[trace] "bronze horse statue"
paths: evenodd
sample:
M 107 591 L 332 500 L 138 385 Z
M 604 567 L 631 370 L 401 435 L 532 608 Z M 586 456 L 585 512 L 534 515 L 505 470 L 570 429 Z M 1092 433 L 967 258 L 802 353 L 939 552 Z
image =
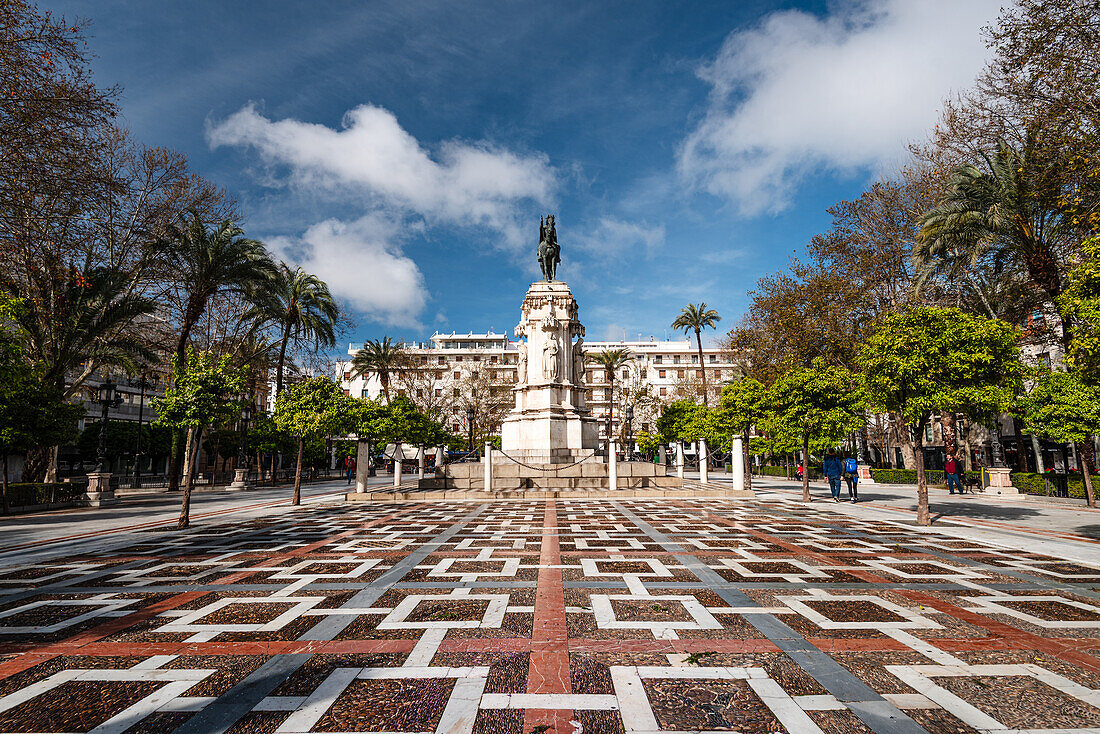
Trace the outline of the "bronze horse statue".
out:
M 546 281 L 554 281 L 556 273 L 556 268 L 560 261 L 560 249 L 557 241 L 555 219 L 551 213 L 544 218 L 540 218 L 540 237 L 538 249 L 538 259 L 543 276 Z

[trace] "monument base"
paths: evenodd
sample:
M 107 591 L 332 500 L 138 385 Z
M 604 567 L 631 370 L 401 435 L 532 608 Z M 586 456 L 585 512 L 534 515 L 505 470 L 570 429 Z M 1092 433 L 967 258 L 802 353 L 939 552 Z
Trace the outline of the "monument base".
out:
M 75 501 L 78 506 L 91 507 L 100 507 L 118 504 L 120 500 L 115 496 L 114 489 L 110 487 L 111 473 L 98 473 L 94 472 L 87 475 L 89 480 L 86 492 Z
M 602 491 L 610 492 L 609 466 L 597 457 L 577 464 L 562 466 L 548 463 L 538 464 L 524 461 L 525 466 L 495 454 L 492 469 L 492 492 L 581 491 L 585 492 Z M 617 490 L 662 489 L 681 489 L 684 481 L 676 476 L 666 476 L 662 466 L 646 462 L 618 462 L 617 467 Z M 485 491 L 484 464 L 471 462 L 444 466 L 434 476 L 420 481 L 418 488 L 423 491 L 446 490 Z

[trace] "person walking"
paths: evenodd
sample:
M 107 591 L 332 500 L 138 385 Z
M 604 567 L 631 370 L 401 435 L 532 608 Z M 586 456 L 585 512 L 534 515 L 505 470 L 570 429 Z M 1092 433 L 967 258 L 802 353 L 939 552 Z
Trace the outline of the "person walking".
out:
M 356 474 L 356 461 L 354 457 L 348 456 L 345 460 L 347 479 L 347 484 L 351 484 Z
M 847 486 L 850 502 L 855 503 L 858 501 L 858 463 L 855 458 L 850 456 L 845 460 L 844 469 L 844 478 Z
M 954 455 L 952 454 L 947 456 L 944 470 L 948 489 L 950 494 L 955 494 L 955 488 L 958 488 L 959 494 L 963 493 L 962 485 L 959 475 L 959 463 Z
M 830 449 L 824 462 L 823 470 L 829 482 L 831 494 L 834 502 L 840 502 L 840 493 L 841 479 L 843 471 L 842 464 L 835 450 Z

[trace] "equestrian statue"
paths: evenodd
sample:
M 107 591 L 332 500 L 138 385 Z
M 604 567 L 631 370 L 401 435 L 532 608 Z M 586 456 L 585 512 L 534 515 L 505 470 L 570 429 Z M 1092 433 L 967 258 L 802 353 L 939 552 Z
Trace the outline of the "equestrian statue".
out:
M 555 218 L 553 214 L 549 214 L 544 218 L 540 218 L 540 237 L 538 249 L 538 260 L 545 281 L 555 281 L 556 267 L 560 262 L 560 250 L 557 240 Z

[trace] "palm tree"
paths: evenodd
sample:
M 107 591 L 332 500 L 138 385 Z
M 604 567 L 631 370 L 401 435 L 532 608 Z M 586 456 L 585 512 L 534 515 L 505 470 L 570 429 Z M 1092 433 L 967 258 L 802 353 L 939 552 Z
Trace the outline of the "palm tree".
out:
M 214 228 L 208 228 L 197 211 L 189 210 L 190 219 L 184 216 L 180 224 L 170 226 L 164 242 L 171 274 L 179 289 L 182 302 L 181 322 L 175 353 L 179 364 L 185 364 L 187 346 L 193 329 L 205 313 L 210 300 L 217 294 L 242 293 L 251 300 L 270 290 L 279 277 L 279 272 L 262 242 L 243 237 L 243 230 L 231 221 L 224 221 Z M 180 443 L 177 436 L 171 458 L 169 481 L 169 490 L 177 489 L 180 452 Z
M 693 330 L 696 335 L 702 381 L 703 403 L 706 408 L 708 401 L 704 359 L 701 341 L 701 331 L 705 328 L 715 328 L 721 318 L 717 311 L 708 308 L 705 302 L 697 304 L 688 304 L 671 324 L 672 328 L 685 331 Z
M 54 270 L 44 269 L 31 273 L 33 291 L 50 294 L 49 300 L 29 298 L 24 300 L 24 307 L 16 310 L 15 319 L 22 330 L 27 357 L 40 367 L 42 383 L 60 391 L 66 399 L 72 397 L 92 374 L 104 366 L 132 370 L 137 363 L 157 361 L 134 323 L 150 317 L 156 306 L 151 299 L 133 293 L 129 273 L 114 268 L 99 268 L 83 273 L 71 268 L 58 276 Z M 56 475 L 56 446 L 32 451 L 27 458 L 26 476 L 53 481 Z M 16 282 L 0 275 L 0 289 L 16 297 L 20 296 L 21 288 Z
M 993 158 L 982 154 L 986 169 L 970 163 L 957 167 L 951 175 L 945 192 L 938 203 L 922 217 L 913 250 L 913 259 L 924 275 L 947 262 L 965 279 L 979 261 L 988 260 L 996 263 L 1015 262 L 1054 305 L 1063 287 L 1063 249 L 1075 241 L 1076 226 L 1064 216 L 1059 205 L 1057 187 L 1046 180 L 1048 172 L 1030 158 L 1030 144 L 1018 152 L 1002 142 Z M 1072 324 L 1066 314 L 1060 312 L 1063 326 L 1062 342 L 1068 344 Z
M 368 340 L 364 345 L 354 356 L 352 361 L 353 373 L 352 378 L 372 373 L 378 376 L 386 402 L 390 402 L 389 385 L 391 374 L 402 369 L 405 364 L 405 350 L 403 342 L 395 341 L 386 335 L 380 340 Z
M 613 418 L 614 388 L 617 371 L 631 360 L 630 350 L 623 348 L 615 348 L 602 350 L 596 353 L 587 355 L 587 361 L 603 367 L 609 383 L 607 426 L 607 437 L 611 439 L 611 427 Z
M 295 346 L 305 343 L 312 343 L 315 348 L 335 347 L 335 327 L 339 317 L 339 308 L 326 283 L 315 275 L 305 272 L 299 266 L 292 270 L 284 263 L 279 263 L 277 279 L 259 293 L 255 305 L 248 315 L 249 319 L 276 326 L 280 332 L 279 348 L 276 366 L 276 396 L 282 392 L 287 348 L 293 342 Z

